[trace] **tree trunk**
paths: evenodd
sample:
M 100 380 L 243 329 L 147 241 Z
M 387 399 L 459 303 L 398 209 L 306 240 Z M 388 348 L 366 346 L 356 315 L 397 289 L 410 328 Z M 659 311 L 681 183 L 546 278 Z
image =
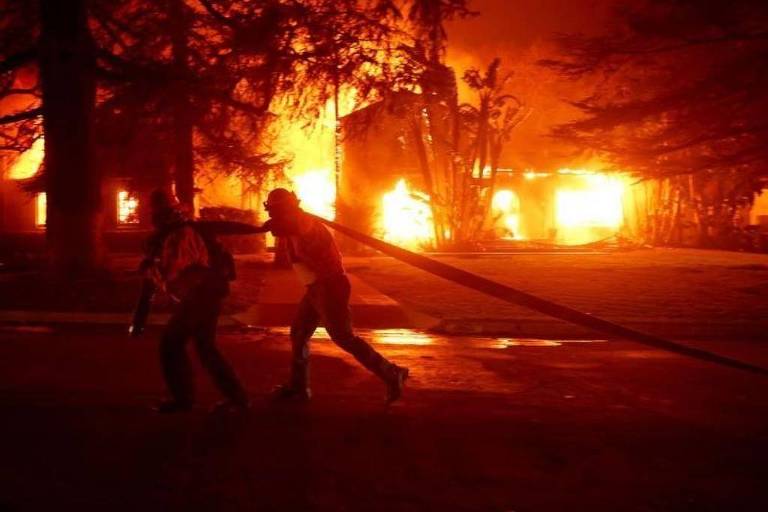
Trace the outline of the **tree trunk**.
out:
M 458 98 L 458 91 L 455 82 L 455 74 L 451 70 L 451 85 L 448 97 L 448 104 L 450 120 L 450 146 L 448 150 L 448 157 L 449 159 L 447 169 L 449 173 L 447 184 L 450 190 L 447 197 L 450 202 L 450 208 L 452 223 L 458 227 L 464 217 L 459 196 L 460 191 L 457 188 L 459 174 L 463 170 L 463 166 L 460 162 L 459 158 L 461 133 L 460 131 L 461 121 Z
M 450 224 L 450 217 L 446 203 L 445 189 L 447 188 L 446 173 L 446 161 L 439 145 L 443 137 L 438 131 L 436 115 L 430 93 L 426 95 L 422 117 L 426 127 L 426 134 L 431 156 L 430 176 L 431 184 L 430 198 L 432 206 L 433 222 L 436 234 L 436 244 L 439 248 L 445 244 L 445 224 L 450 227 L 451 235 L 455 234 L 455 227 Z
M 485 189 L 485 194 L 479 198 L 479 219 L 472 236 L 475 240 L 480 238 L 486 226 L 489 222 L 491 218 L 493 197 L 495 193 L 497 180 L 498 168 L 503 148 L 503 144 L 501 140 L 495 140 L 491 137 L 489 140 L 489 151 L 490 175 L 487 186 Z M 517 236 L 518 232 L 513 235 Z
M 61 273 L 80 274 L 92 271 L 101 265 L 104 255 L 100 237 L 101 180 L 93 158 L 92 128 L 96 85 L 94 44 L 87 26 L 86 0 L 40 0 L 41 27 L 39 64 L 42 89 L 43 123 L 45 138 L 45 159 L 44 163 L 47 198 L 47 240 L 53 269 Z
M 334 96 L 333 100 L 334 106 L 334 127 L 333 150 L 334 174 L 334 179 L 335 201 L 334 208 L 338 216 L 338 212 L 341 200 L 340 195 L 340 182 L 342 166 L 342 141 L 339 100 L 340 90 L 340 80 L 338 66 L 335 66 L 334 83 Z
M 189 108 L 187 102 L 179 101 L 174 106 L 174 178 L 176 195 L 180 203 L 191 212 L 194 208 L 194 174 L 195 170 L 194 161 L 193 126 L 186 118 Z
M 675 183 L 669 186 L 673 188 L 670 192 L 670 216 L 667 231 L 665 237 L 665 246 L 676 245 L 675 240 L 675 235 L 679 235 L 681 228 L 680 229 L 681 217 L 681 193 L 680 188 L 677 183 L 677 178 L 671 178 L 670 181 Z M 680 236 L 677 236 L 677 245 L 679 245 Z
M 187 84 L 189 73 L 188 64 L 189 52 L 187 35 L 188 27 L 188 19 L 183 0 L 169 0 L 169 9 L 168 13 L 170 22 L 173 63 L 173 109 L 174 175 L 176 191 L 176 195 L 182 205 L 192 213 L 194 209 L 194 177 L 195 171 L 193 134 L 194 122 Z
M 424 138 L 421 128 L 420 112 L 411 122 L 411 128 L 412 136 L 424 182 L 427 193 L 430 199 L 430 208 L 432 212 L 433 220 L 433 230 L 435 237 L 435 242 L 438 247 L 443 243 L 441 222 L 440 221 L 440 207 L 436 200 L 437 194 L 434 185 L 433 176 L 424 142 Z

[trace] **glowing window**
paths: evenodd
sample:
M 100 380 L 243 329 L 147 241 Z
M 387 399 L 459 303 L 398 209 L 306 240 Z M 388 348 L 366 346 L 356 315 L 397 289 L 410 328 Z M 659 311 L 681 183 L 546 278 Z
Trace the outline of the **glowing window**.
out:
M 127 191 L 123 190 L 118 192 L 117 201 L 117 220 L 118 224 L 124 225 L 139 224 L 138 209 L 138 199 Z
M 45 227 L 47 220 L 47 196 L 45 192 L 37 193 L 35 200 L 35 223 L 36 227 Z

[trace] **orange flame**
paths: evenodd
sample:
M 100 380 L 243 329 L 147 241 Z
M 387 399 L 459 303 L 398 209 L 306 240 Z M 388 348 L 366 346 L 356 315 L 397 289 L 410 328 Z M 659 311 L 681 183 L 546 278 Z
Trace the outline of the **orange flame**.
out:
M 336 193 L 335 178 L 332 170 L 325 168 L 320 169 L 312 169 L 296 175 L 290 178 L 293 183 L 295 193 L 301 201 L 301 205 L 304 210 L 330 220 L 335 219 L 335 207 Z
M 618 230 L 623 222 L 623 199 L 625 184 L 620 178 L 598 174 L 581 174 L 579 178 L 580 183 L 570 187 L 562 187 L 557 190 L 555 200 L 556 220 L 559 231 L 558 238 L 566 240 L 570 243 L 582 243 L 593 241 L 598 230 Z
M 38 138 L 29 149 L 21 153 L 7 173 L 7 178 L 11 180 L 21 180 L 33 177 L 37 172 L 44 158 L 44 139 Z
M 520 203 L 519 198 L 516 193 L 510 190 L 499 190 L 494 195 L 492 201 L 492 209 L 495 217 L 499 218 L 506 233 L 502 238 L 513 239 L 519 240 L 524 239 L 520 231 Z
M 434 231 L 429 196 L 418 191 L 410 190 L 405 180 L 400 178 L 393 190 L 384 194 L 382 198 L 382 206 L 380 223 L 383 239 L 389 242 L 402 247 L 412 249 L 426 248 L 434 243 Z

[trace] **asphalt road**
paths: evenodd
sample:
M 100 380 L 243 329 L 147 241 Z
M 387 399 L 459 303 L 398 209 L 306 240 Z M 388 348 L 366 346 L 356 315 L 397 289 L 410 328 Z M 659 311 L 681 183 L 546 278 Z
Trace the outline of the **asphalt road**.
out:
M 252 394 L 254 409 L 246 416 L 216 416 L 206 410 L 218 398 L 198 367 L 200 406 L 191 413 L 159 417 L 148 407 L 164 395 L 156 357 L 156 332 L 136 342 L 109 328 L 14 329 L 0 326 L 0 510 L 226 510 L 415 511 L 427 510 L 528 511 L 768 511 L 768 379 L 623 342 L 568 342 L 440 337 L 406 331 L 368 332 L 382 352 L 411 369 L 413 375 L 403 401 L 389 408 L 383 405 L 383 386 L 327 340 L 314 344 L 312 404 L 304 406 L 278 406 L 267 400 L 268 391 L 287 376 L 288 343 L 284 332 L 223 332 L 220 341 Z M 727 340 L 700 346 L 767 365 L 768 345 Z

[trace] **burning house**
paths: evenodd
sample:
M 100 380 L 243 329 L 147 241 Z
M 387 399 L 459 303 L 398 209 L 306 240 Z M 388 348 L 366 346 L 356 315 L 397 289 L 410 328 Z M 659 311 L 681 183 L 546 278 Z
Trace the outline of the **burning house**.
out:
M 428 180 L 418 159 L 431 156 L 421 154 L 416 138 L 425 135 L 413 125 L 413 110 L 419 108 L 418 96 L 403 94 L 390 101 L 377 103 L 356 111 L 344 118 L 344 157 L 340 183 L 338 219 L 343 223 L 362 231 L 376 235 L 397 244 L 413 248 L 426 248 L 434 245 L 433 213 L 424 182 Z M 583 170 L 561 169 L 531 170 L 510 159 L 499 162 L 492 176 L 489 168 L 473 170 L 468 187 L 484 187 L 480 194 L 490 194 L 489 211 L 479 238 L 487 244 L 501 240 L 570 245 L 592 242 L 617 234 L 625 223 L 625 196 L 629 182 L 627 177 L 617 174 L 602 174 Z
M 16 249 L 42 248 L 47 217 L 47 194 L 39 189 L 39 170 L 43 160 L 43 140 L 39 138 L 29 150 L 17 155 L 7 154 L 0 162 L 0 233 L 5 244 L 11 244 Z M 101 222 L 105 241 L 112 251 L 135 251 L 140 249 L 147 231 L 151 229 L 148 208 L 148 196 L 158 184 L 139 180 L 127 173 L 121 173 L 119 168 L 114 170 L 102 181 L 102 213 Z M 249 222 L 255 222 L 254 216 L 248 213 L 253 207 L 255 197 L 239 179 L 208 172 L 201 172 L 197 180 L 196 211 L 207 217 L 219 218 L 223 216 Z
M 294 137 L 282 143 L 297 152 L 281 179 L 265 179 L 261 190 L 245 183 L 241 178 L 203 169 L 196 178 L 196 210 L 202 217 L 227 218 L 251 222 L 261 221 L 260 205 L 268 188 L 281 185 L 295 190 L 304 209 L 407 248 L 421 250 L 435 247 L 434 209 L 426 184 L 416 138 L 419 134 L 408 115 L 421 105 L 416 96 L 404 93 L 387 102 L 379 102 L 353 112 L 342 118 L 342 167 L 338 178 L 333 169 L 333 144 L 332 129 L 309 137 L 297 129 Z M 618 234 L 630 238 L 648 240 L 648 227 L 663 214 L 662 207 L 680 194 L 664 182 L 639 182 L 623 174 L 606 174 L 583 169 L 553 168 L 527 169 L 524 159 L 516 160 L 510 152 L 503 156 L 491 178 L 488 168 L 471 172 L 472 185 L 482 187 L 489 196 L 487 217 L 477 240 L 480 249 L 577 245 L 603 240 Z M 4 241 L 42 248 L 46 221 L 46 194 L 31 187 L 43 159 L 43 140 L 39 140 L 22 155 L 6 155 L 0 163 L 0 230 Z M 103 202 L 102 225 L 108 246 L 114 250 L 137 250 L 150 224 L 145 205 L 153 184 L 140 182 L 126 170 L 117 167 L 103 181 L 102 194 Z M 768 196 L 764 194 L 742 212 L 743 225 L 768 226 Z M 690 223 L 681 222 L 677 240 L 693 239 Z M 259 244 L 243 244 L 242 250 L 256 250 Z M 360 249 L 347 245 L 346 250 Z M 662 237 L 660 243 L 670 243 Z
M 46 193 L 38 190 L 34 182 L 43 159 L 43 139 L 38 139 L 29 150 L 14 157 L 5 157 L 0 165 L 3 171 L 0 181 L 0 231 L 7 236 L 12 234 L 29 236 L 42 235 L 46 222 Z M 105 216 L 103 220 L 105 229 L 112 230 L 137 228 L 142 224 L 139 212 L 139 201 L 135 192 L 132 192 L 125 179 L 110 178 L 105 181 L 103 191 L 105 202 Z

